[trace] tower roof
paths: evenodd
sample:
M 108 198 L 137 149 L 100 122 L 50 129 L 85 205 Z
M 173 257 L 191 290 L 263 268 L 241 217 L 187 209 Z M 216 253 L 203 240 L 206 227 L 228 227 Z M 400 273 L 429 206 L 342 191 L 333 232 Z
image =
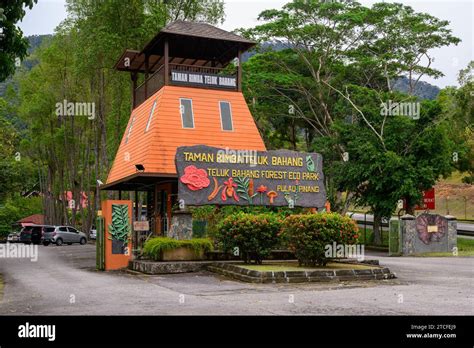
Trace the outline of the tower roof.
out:
M 145 72 L 145 55 L 149 56 L 150 66 L 158 68 L 164 56 L 164 41 L 167 39 L 169 43 L 169 56 L 172 61 L 183 63 L 185 60 L 189 60 L 185 64 L 200 66 L 206 66 L 212 63 L 216 64 L 220 67 L 224 67 L 237 56 L 239 50 L 244 52 L 255 46 L 255 42 L 206 23 L 196 22 L 191 22 L 179 20 L 167 25 L 152 39 L 145 46 L 141 51 L 131 50 L 126 49 L 115 65 L 115 69 L 122 71 L 141 72 Z M 152 67 L 150 72 L 154 72 Z
M 265 146 L 248 107 L 241 92 L 221 91 L 188 87 L 164 86 L 133 111 L 118 150 L 107 180 L 107 184 L 101 188 L 110 190 L 119 189 L 129 190 L 136 189 L 147 180 L 151 183 L 158 178 L 165 178 L 176 177 L 175 156 L 177 148 L 181 146 L 202 145 L 234 149 L 265 150 Z M 194 119 L 194 129 L 183 128 L 180 110 L 180 98 L 192 99 Z M 219 105 L 220 101 L 227 101 L 231 104 L 233 131 L 222 131 Z M 144 165 L 144 172 L 137 172 L 136 164 Z

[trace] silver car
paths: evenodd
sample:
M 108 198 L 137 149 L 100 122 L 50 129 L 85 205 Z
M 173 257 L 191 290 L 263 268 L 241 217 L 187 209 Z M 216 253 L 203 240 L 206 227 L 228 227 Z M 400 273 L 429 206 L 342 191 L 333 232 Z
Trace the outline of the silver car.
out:
M 89 238 L 92 240 L 96 240 L 97 236 L 97 232 L 96 229 L 91 229 L 90 232 Z
M 15 232 L 10 234 L 9 234 L 7 238 L 7 242 L 14 243 L 19 242 L 20 240 L 20 234 L 19 232 Z
M 86 234 L 70 226 L 55 226 L 54 230 L 52 231 L 45 232 L 43 236 L 43 245 L 47 246 L 51 243 L 54 243 L 59 246 L 65 243 L 69 245 L 73 243 L 79 243 L 83 245 L 87 243 L 87 238 Z

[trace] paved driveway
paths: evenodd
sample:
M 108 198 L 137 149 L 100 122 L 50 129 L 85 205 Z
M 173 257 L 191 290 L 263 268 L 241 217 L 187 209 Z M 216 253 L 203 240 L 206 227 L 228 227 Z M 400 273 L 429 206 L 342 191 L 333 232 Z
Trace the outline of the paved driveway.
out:
M 277 285 L 240 283 L 205 272 L 188 274 L 156 276 L 138 276 L 120 272 L 95 272 L 95 245 L 65 245 L 60 247 L 54 246 L 39 246 L 38 262 L 32 262 L 28 259 L 0 259 L 0 271 L 5 281 L 3 298 L 0 303 L 0 314 L 6 315 L 25 314 L 51 315 L 55 314 L 76 315 L 93 315 L 142 314 L 155 315 L 178 314 L 185 315 L 202 314 L 239 315 L 250 314 L 257 315 L 286 314 L 319 315 L 376 315 L 380 314 L 397 315 L 474 315 L 473 275 L 474 258 L 391 258 L 376 255 L 380 262 L 397 274 L 398 279 L 366 282 L 346 282 L 339 284 L 289 284 Z

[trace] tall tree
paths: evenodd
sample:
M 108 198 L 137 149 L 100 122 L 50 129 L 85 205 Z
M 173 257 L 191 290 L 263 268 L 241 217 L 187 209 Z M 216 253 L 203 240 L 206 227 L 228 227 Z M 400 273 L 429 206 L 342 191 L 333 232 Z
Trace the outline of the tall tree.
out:
M 41 183 L 44 193 L 44 204 L 50 223 L 71 223 L 81 225 L 86 232 L 93 222 L 101 193 L 98 189 L 97 178 L 104 182 L 130 114 L 131 106 L 130 80 L 128 75 L 112 70 L 113 65 L 125 49 L 140 49 L 169 21 L 176 19 L 201 20 L 217 23 L 223 19 L 223 1 L 137 1 L 104 1 L 68 0 L 66 4 L 68 17 L 57 29 L 53 39 L 42 46 L 31 58 L 39 61 L 38 65 L 20 77 L 21 82 L 19 111 L 29 128 L 28 140 L 24 144 L 26 153 L 36 160 L 41 171 Z M 78 116 L 58 116 L 56 104 L 64 101 L 86 103 L 95 107 L 94 117 Z M 68 206 L 65 197 L 67 191 L 72 192 L 75 206 Z M 84 192 L 88 195 L 90 204 L 85 208 L 80 203 Z
M 23 19 L 25 12 L 25 7 L 31 9 L 38 0 L 11 0 L 3 1 L 0 1 L 0 82 L 3 81 L 15 72 L 16 62 L 17 59 L 23 60 L 27 54 L 28 43 L 21 30 L 16 24 Z
M 265 23 L 249 30 L 240 30 L 246 35 L 262 42 L 276 43 L 282 49 L 277 52 L 263 51 L 260 56 L 253 57 L 246 66 L 246 72 L 253 81 L 259 79 L 258 89 L 250 87 L 247 92 L 249 98 L 258 100 L 259 95 L 283 106 L 294 105 L 295 113 L 293 117 L 304 121 L 313 134 L 312 148 L 325 154 L 326 181 L 327 191 L 334 207 L 344 212 L 353 198 L 359 204 L 372 202 L 371 206 L 378 221 L 395 208 L 395 203 L 404 194 L 410 207 L 414 205 L 424 187 L 450 170 L 443 165 L 429 173 L 429 180 L 420 185 L 414 182 L 409 188 L 400 191 L 401 181 L 396 185 L 386 186 L 381 196 L 377 190 L 383 172 L 373 170 L 375 155 L 384 162 L 392 157 L 393 134 L 388 132 L 398 128 L 392 124 L 414 121 L 392 117 L 388 113 L 382 114 L 379 106 L 375 107 L 374 100 L 378 100 L 378 105 L 392 102 L 416 102 L 412 96 L 417 83 L 422 76 L 440 77 L 443 73 L 432 68 L 431 49 L 458 43 L 459 39 L 452 36 L 447 23 L 427 14 L 415 13 L 410 7 L 399 4 L 378 3 L 368 8 L 357 3 L 323 2 L 316 0 L 294 0 L 279 10 L 268 10 L 261 13 L 259 17 Z M 414 152 L 425 133 L 431 131 L 440 120 L 439 112 L 434 106 L 423 123 L 415 122 L 423 136 L 408 139 L 410 144 L 404 153 L 423 158 L 422 154 Z M 354 149 L 344 136 L 346 131 L 344 125 L 350 128 L 355 125 L 367 138 L 372 150 L 360 156 L 351 153 Z M 367 176 L 356 176 L 349 180 L 343 180 L 338 173 L 348 154 L 351 164 L 355 158 L 358 168 L 370 168 L 372 185 L 366 185 Z M 392 92 L 393 81 L 402 76 L 410 77 L 410 86 L 408 95 Z M 376 239 L 380 240 L 380 230 L 375 228 Z M 269 103 L 269 116 L 275 106 Z M 367 199 L 372 195 L 377 196 L 381 200 Z M 268 69 L 260 63 L 266 60 Z M 411 180 L 401 176 L 398 180 Z M 265 109 L 265 103 L 259 105 Z

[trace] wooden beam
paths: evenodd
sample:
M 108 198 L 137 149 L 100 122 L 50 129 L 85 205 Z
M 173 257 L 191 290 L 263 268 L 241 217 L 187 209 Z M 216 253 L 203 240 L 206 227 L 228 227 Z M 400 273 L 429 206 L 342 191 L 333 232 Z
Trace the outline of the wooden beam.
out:
M 145 86 L 144 84 L 145 101 L 148 97 L 148 92 L 147 94 L 148 85 L 147 87 L 148 83 L 147 82 L 149 74 L 149 56 L 146 52 L 145 57 Z
M 133 221 L 139 221 L 139 208 L 138 204 L 139 202 L 138 195 L 138 191 L 135 191 L 135 220 Z
M 238 55 L 238 78 L 237 76 L 238 82 L 238 91 L 241 92 L 242 90 L 242 54 L 242 50 L 239 46 Z
M 165 60 L 164 65 L 165 63 L 165 69 L 164 74 L 165 74 L 164 78 L 164 82 L 165 86 L 169 85 L 169 46 L 168 37 L 165 38 L 164 47 L 164 56 Z
M 160 58 L 156 60 L 154 64 L 150 67 L 150 72 L 153 72 L 153 70 L 158 63 L 162 60 L 162 57 L 160 57 Z
M 131 72 L 132 86 L 132 108 L 135 108 L 136 104 L 136 97 L 137 79 L 137 72 L 133 72 L 132 74 Z

